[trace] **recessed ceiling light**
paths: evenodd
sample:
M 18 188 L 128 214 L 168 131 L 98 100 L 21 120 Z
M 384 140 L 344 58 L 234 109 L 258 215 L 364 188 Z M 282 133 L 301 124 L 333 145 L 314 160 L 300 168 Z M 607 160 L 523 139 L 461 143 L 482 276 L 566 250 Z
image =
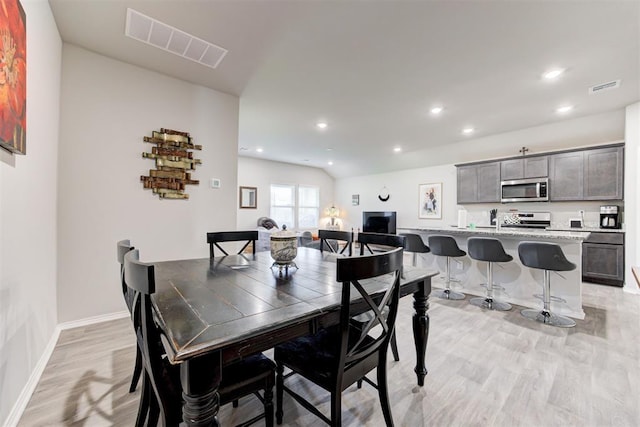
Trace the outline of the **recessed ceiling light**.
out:
M 433 107 L 430 111 L 433 115 L 437 115 L 441 113 L 443 111 L 443 107 L 439 106 L 435 107 Z
M 543 74 L 543 78 L 546 80 L 553 80 L 557 78 L 564 73 L 565 69 L 559 68 L 555 69 L 553 69 L 548 71 Z
M 467 127 L 462 130 L 462 132 L 463 134 L 468 135 L 472 134 L 475 130 L 473 127 Z
M 256 152 L 261 153 L 264 151 L 263 148 L 256 148 Z
M 328 165 L 331 166 L 333 165 L 333 161 L 328 161 Z
M 327 148 L 326 151 L 333 151 L 333 148 Z
M 565 106 L 558 107 L 556 110 L 557 113 L 561 114 L 565 114 L 573 110 L 574 106 L 572 105 L 563 105 Z
M 326 122 L 319 122 L 315 125 L 320 129 L 326 129 L 328 125 Z
M 400 147 L 396 147 L 392 150 L 397 153 L 398 153 L 402 151 L 402 148 Z

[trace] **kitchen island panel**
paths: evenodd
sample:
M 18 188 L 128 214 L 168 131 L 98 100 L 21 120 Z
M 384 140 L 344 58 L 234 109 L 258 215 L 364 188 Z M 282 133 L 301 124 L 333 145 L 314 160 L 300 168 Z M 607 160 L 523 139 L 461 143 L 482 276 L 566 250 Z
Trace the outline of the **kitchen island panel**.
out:
M 467 239 L 472 236 L 498 238 L 504 246 L 506 252 L 515 258 L 512 262 L 493 264 L 494 283 L 499 286 L 494 292 L 496 299 L 530 308 L 542 309 L 542 301 L 534 296 L 534 294 L 542 295 L 543 270 L 531 269 L 520 262 L 518 254 L 518 244 L 523 241 L 543 241 L 559 244 L 568 260 L 577 265 L 574 271 L 551 273 L 551 294 L 561 298 L 567 302 L 551 300 L 551 311 L 578 319 L 584 319 L 585 314 L 582 305 L 581 295 L 582 275 L 581 268 L 582 242 L 590 233 L 579 232 L 532 230 L 459 229 L 454 227 L 437 228 L 400 229 L 400 232 L 411 232 L 420 234 L 426 243 L 428 235 L 437 234 L 447 234 L 453 236 L 461 248 L 467 252 Z M 453 276 L 460 280 L 460 283 L 452 283 L 452 288 L 470 295 L 485 296 L 485 288 L 479 285 L 486 282 L 487 263 L 474 260 L 467 256 L 452 259 L 451 266 Z M 444 272 L 447 258 L 435 256 L 429 253 L 420 255 L 419 267 L 434 268 Z M 444 288 L 444 277 L 433 278 L 433 286 Z

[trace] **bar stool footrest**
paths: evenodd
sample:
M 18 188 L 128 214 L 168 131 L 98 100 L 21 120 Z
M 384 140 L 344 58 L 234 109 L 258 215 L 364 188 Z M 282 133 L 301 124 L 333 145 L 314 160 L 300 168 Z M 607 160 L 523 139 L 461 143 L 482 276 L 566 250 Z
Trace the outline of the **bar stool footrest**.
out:
M 494 283 L 492 289 L 494 290 L 505 291 L 505 289 L 503 286 L 499 285 L 498 285 Z M 483 288 L 487 288 L 487 284 L 485 283 L 481 283 L 479 286 Z
M 563 298 L 555 296 L 551 295 L 553 296 L 550 296 L 550 301 L 562 303 L 566 303 L 567 301 Z M 533 297 L 543 301 L 544 297 L 542 294 L 534 294 Z

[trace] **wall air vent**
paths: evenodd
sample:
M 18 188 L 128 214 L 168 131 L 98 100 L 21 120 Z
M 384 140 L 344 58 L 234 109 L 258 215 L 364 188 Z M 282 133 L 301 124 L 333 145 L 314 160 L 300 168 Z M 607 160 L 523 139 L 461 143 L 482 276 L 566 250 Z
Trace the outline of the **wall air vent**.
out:
M 616 81 L 612 81 L 600 84 L 593 86 L 588 89 L 588 93 L 591 94 L 589 95 L 599 93 L 606 90 L 615 89 L 619 87 L 621 83 L 621 80 L 614 80 Z
M 221 47 L 206 41 L 163 23 L 138 12 L 128 7 L 127 12 L 125 30 L 125 35 L 134 39 L 214 69 L 218 66 L 228 51 Z

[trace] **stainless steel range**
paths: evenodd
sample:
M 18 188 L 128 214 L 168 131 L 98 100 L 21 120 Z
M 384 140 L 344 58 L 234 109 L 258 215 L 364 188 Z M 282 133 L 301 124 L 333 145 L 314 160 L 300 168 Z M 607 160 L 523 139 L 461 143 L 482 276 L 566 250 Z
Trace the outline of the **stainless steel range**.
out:
M 551 216 L 550 212 L 508 212 L 499 216 L 502 220 L 500 226 L 504 228 L 538 229 L 544 229 L 551 226 Z

